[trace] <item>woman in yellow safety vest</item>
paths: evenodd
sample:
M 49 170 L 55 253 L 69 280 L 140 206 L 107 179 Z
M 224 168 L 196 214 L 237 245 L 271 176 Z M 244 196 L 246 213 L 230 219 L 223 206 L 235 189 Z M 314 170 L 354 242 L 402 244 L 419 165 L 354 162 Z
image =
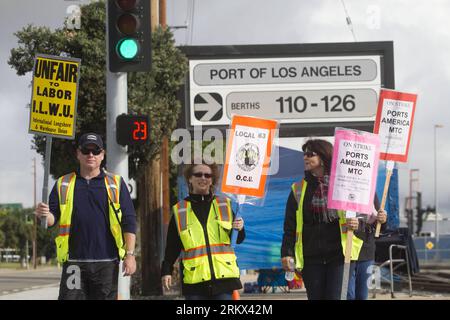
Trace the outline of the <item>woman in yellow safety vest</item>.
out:
M 232 228 L 239 231 L 236 243 L 241 243 L 245 237 L 242 218 L 234 219 L 230 199 L 223 197 L 217 197 L 214 193 L 215 186 L 218 181 L 218 169 L 216 164 L 198 164 L 188 165 L 185 170 L 184 176 L 189 187 L 189 196 L 172 207 L 173 215 L 169 225 L 166 244 L 165 256 L 162 266 L 162 287 L 168 290 L 172 284 L 172 278 L 173 264 L 180 255 L 182 266 L 182 292 L 187 300 L 230 300 L 234 290 L 241 289 L 240 274 L 234 250 L 231 245 L 231 234 Z
M 347 228 L 357 229 L 359 221 L 355 218 L 345 219 L 345 212 L 327 209 L 328 184 L 333 150 L 332 144 L 327 141 L 319 139 L 308 140 L 303 146 L 305 174 L 303 180 L 293 184 L 286 207 L 283 239 L 281 251 L 283 269 L 287 270 L 291 269 L 289 261 L 293 259 L 297 270 L 301 271 L 307 294 L 309 300 L 338 300 L 341 296 L 342 279 L 344 263 L 344 252 Z M 357 259 L 363 241 L 353 236 L 352 258 Z

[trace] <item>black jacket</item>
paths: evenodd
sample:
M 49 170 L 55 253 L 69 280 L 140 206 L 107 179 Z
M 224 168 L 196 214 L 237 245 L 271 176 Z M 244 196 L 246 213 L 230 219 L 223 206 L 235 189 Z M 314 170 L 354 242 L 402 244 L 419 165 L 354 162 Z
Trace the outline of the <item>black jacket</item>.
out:
M 371 223 L 367 223 L 367 215 L 360 215 L 358 230 L 355 230 L 354 235 L 363 240 L 363 245 L 359 254 L 358 261 L 362 261 L 373 260 L 375 259 L 375 252 L 376 248 L 375 241 L 375 234 L 377 222 Z M 377 210 L 379 210 L 380 206 L 379 200 L 376 194 L 374 200 L 374 205 Z M 381 225 L 381 231 L 384 232 L 387 226 L 387 222 Z
M 215 279 L 213 270 L 211 270 L 212 280 L 196 284 L 186 284 L 182 282 L 182 291 L 184 295 L 214 295 L 224 293 L 230 293 L 234 290 L 241 289 L 242 285 L 239 279 L 235 278 L 221 279 Z M 173 266 L 176 260 L 179 256 L 182 249 L 182 243 L 179 237 L 176 225 L 175 217 L 173 214 L 168 229 L 165 255 L 161 270 L 162 276 L 167 275 L 171 275 L 173 270 Z M 194 213 L 205 231 L 205 238 L 207 246 L 209 246 L 209 241 L 206 232 L 206 227 L 209 213 L 212 201 L 215 198 L 210 195 L 206 196 L 192 194 L 187 197 L 184 200 L 190 201 Z M 245 231 L 243 228 L 238 234 L 237 242 L 238 244 L 243 242 L 245 238 Z M 212 268 L 212 262 L 210 254 L 208 254 L 211 268 Z M 182 265 L 181 263 L 181 275 L 182 273 Z M 235 216 L 233 212 L 233 221 Z
M 318 186 L 318 179 L 308 172 L 305 172 L 305 181 L 308 183 L 305 192 L 303 207 L 303 231 L 302 235 L 304 264 L 322 264 L 344 260 L 342 249 L 340 233 L 339 220 L 337 219 L 332 222 L 326 223 L 321 223 L 314 219 L 311 209 L 311 202 L 315 191 Z M 281 250 L 281 256 L 295 256 L 296 215 L 298 204 L 291 189 L 286 206 L 285 214 L 284 231 Z

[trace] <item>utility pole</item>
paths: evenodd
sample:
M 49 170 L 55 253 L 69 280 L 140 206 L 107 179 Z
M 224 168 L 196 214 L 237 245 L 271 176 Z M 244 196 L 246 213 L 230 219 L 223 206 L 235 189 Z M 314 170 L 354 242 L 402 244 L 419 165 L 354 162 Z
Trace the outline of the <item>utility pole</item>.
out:
M 414 233 L 414 220 L 412 200 L 413 200 L 413 186 L 414 182 L 419 182 L 419 177 L 415 178 L 413 173 L 417 172 L 418 175 L 419 169 L 410 169 L 410 176 L 409 197 L 409 208 L 407 218 L 407 222 L 410 233 L 412 236 Z M 417 190 L 419 189 L 417 186 Z
M 162 295 L 162 288 L 160 279 L 161 269 L 162 246 L 161 242 L 162 236 L 162 217 L 161 204 L 162 200 L 161 187 L 161 154 L 157 156 L 146 166 L 144 174 L 138 187 L 138 194 L 141 195 L 139 203 L 141 239 L 141 261 L 142 283 L 142 291 L 143 295 Z M 151 28 L 152 32 L 156 29 L 159 24 L 159 0 L 146 0 L 151 2 Z
M 435 123 L 434 128 L 434 193 L 435 215 L 435 231 L 436 251 L 435 258 L 436 260 L 440 260 L 439 252 L 440 248 L 439 243 L 439 238 L 438 217 L 439 212 L 438 207 L 438 198 L 437 177 L 437 129 L 439 128 L 443 128 L 443 126 Z
M 35 214 L 34 216 L 33 231 L 32 252 L 32 258 L 33 268 L 36 269 L 37 267 L 36 259 L 37 257 L 37 217 Z M 33 191 L 34 197 L 34 211 L 36 208 L 37 203 L 36 184 L 36 157 L 34 157 L 33 160 L 33 187 L 34 193 Z
M 170 218 L 170 197 L 169 174 L 169 140 L 166 132 L 162 137 L 161 156 L 161 163 L 162 185 L 162 193 L 163 191 L 162 204 L 163 215 L 162 224 L 162 233 L 161 231 L 162 238 L 161 245 L 162 243 L 162 248 L 161 252 L 164 253 L 164 249 L 165 239 L 167 234 L 168 226 Z M 167 28 L 166 15 L 166 0 L 159 0 L 159 8 L 160 26 L 165 29 Z

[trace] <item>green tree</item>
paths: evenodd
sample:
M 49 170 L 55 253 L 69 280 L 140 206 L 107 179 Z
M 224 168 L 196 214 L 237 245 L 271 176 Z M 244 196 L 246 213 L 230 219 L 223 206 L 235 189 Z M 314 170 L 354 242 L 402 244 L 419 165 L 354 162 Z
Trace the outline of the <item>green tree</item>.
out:
M 81 28 L 77 30 L 70 30 L 65 27 L 54 30 L 44 27 L 29 25 L 14 34 L 18 39 L 18 47 L 12 49 L 8 63 L 15 69 L 18 75 L 24 75 L 32 70 L 36 53 L 56 55 L 64 53 L 81 59 L 81 63 L 77 113 L 76 136 L 82 133 L 92 131 L 100 133 L 106 139 L 106 84 L 105 59 L 106 55 L 105 34 L 105 1 L 98 1 L 81 6 Z M 166 29 L 158 28 L 152 35 L 152 71 L 148 73 L 128 73 L 128 108 L 132 112 L 150 115 L 152 127 L 151 132 L 151 143 L 145 147 L 129 148 L 130 177 L 138 177 L 138 173 L 158 154 L 162 134 L 170 134 L 175 125 L 180 109 L 180 104 L 176 97 L 176 93 L 183 82 L 187 69 L 187 61 L 183 54 L 176 48 L 172 33 Z M 52 147 L 52 158 L 50 172 L 55 178 L 78 168 L 74 154 L 76 141 L 61 139 L 54 139 Z M 32 147 L 39 153 L 44 156 L 45 152 L 45 141 L 43 137 L 35 134 Z
M 3 235 L 2 247 L 18 249 L 21 257 L 25 256 L 26 241 L 30 241 L 31 246 L 32 234 L 32 225 L 27 224 L 27 218 L 31 213 L 31 209 L 16 209 L 14 210 L 8 210 L 4 211 L 4 213 L 0 215 L 0 231 Z

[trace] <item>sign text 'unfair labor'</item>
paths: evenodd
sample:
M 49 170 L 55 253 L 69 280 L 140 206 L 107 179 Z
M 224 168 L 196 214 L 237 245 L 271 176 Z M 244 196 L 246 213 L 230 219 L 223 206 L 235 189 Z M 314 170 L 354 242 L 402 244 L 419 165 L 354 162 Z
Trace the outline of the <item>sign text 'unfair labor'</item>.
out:
M 369 214 L 372 212 L 378 170 L 379 154 L 379 137 L 375 134 L 362 131 L 350 130 L 341 128 L 337 128 L 335 132 L 335 139 L 328 197 L 328 207 L 335 209 L 352 211 Z
M 75 124 L 77 101 L 77 94 L 79 79 L 80 59 L 45 55 L 37 55 L 35 59 L 33 74 L 33 81 L 30 111 L 30 121 L 29 132 L 32 133 L 69 139 L 73 139 L 75 134 Z

